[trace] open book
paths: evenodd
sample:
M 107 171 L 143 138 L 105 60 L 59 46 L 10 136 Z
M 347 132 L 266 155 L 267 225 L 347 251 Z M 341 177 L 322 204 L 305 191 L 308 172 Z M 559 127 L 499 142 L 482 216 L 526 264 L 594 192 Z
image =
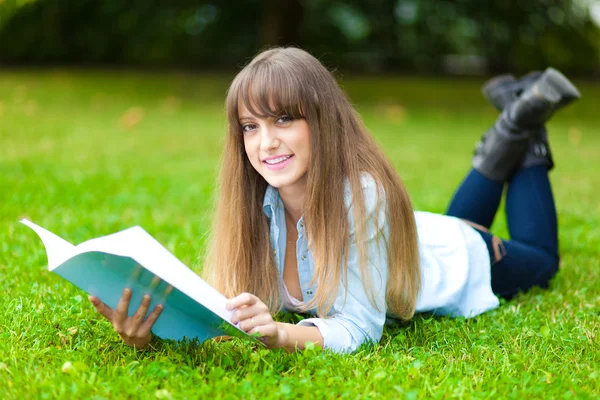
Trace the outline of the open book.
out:
M 64 278 L 86 292 L 97 297 L 108 306 L 115 309 L 124 289 L 128 287 L 133 290 L 129 310 L 130 317 L 136 311 L 144 294 L 150 294 L 152 301 L 148 313 L 152 311 L 155 305 L 161 304 L 165 307 L 152 329 L 153 334 L 164 339 L 196 339 L 201 342 L 207 339 L 218 336 L 230 336 L 247 338 L 253 341 L 259 342 L 229 322 L 232 312 L 227 310 L 225 306 L 227 299 L 179 260 L 142 228 L 137 226 L 106 236 L 86 241 L 76 246 L 43 228 L 23 218 L 22 223 L 28 226 L 38 234 L 46 248 L 49 270 Z

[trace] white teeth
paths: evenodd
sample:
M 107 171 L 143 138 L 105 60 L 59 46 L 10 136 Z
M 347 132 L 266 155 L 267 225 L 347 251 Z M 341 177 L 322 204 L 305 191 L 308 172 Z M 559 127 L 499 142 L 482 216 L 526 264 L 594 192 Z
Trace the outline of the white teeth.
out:
M 265 160 L 265 162 L 271 165 L 276 164 L 277 164 L 286 160 L 290 158 L 292 156 L 284 156 L 275 159 Z

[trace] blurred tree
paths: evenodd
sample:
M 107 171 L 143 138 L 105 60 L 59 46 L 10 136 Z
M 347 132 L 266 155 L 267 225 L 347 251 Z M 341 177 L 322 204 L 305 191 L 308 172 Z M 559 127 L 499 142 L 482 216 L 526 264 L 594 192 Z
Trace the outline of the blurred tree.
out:
M 598 50 L 597 45 L 598 28 L 591 19 L 588 10 L 583 8 L 579 1 L 552 0 L 534 1 L 500 0 L 477 3 L 466 0 L 459 0 L 465 18 L 475 22 L 477 46 L 489 63 L 490 69 L 500 71 L 516 68 L 525 69 L 540 68 L 550 63 L 560 68 L 585 69 L 586 65 L 591 66 L 590 61 L 597 61 Z
M 215 0 L 131 0 L 126 2 L 114 0 L 0 0 L 0 64 L 101 64 L 230 68 L 242 64 L 265 46 L 293 44 L 306 48 L 328 64 L 362 71 L 413 70 L 436 73 L 447 72 L 452 64 L 453 72 L 460 72 L 461 63 L 479 63 L 491 71 L 523 71 L 551 64 L 570 72 L 594 72 L 598 67 L 600 44 L 599 28 L 590 17 L 587 0 L 417 0 L 237 0 L 226 3 Z
M 262 45 L 283 45 L 294 44 L 298 46 L 302 46 L 302 30 L 304 11 L 304 6 L 301 0 L 265 0 L 262 6 L 263 16 L 261 23 L 262 27 Z

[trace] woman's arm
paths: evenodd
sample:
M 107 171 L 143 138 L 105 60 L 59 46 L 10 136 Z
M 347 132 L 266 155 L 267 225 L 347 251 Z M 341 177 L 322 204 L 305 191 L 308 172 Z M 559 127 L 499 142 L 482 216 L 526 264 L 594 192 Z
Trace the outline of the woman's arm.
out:
M 267 306 L 255 295 L 248 293 L 243 293 L 231 299 L 227 302 L 227 308 L 233 311 L 231 322 L 238 325 L 238 327 L 249 334 L 259 334 L 262 342 L 269 348 L 283 348 L 291 352 L 297 349 L 303 350 L 307 342 L 313 342 L 319 345 L 323 348 L 324 342 L 323 338 L 318 328 L 314 326 L 300 326 L 284 323 L 279 323 L 274 321 Z
M 307 342 L 312 342 L 324 349 L 324 340 L 318 328 L 314 326 L 302 326 L 286 323 L 277 323 L 280 333 L 280 347 L 285 349 L 290 352 L 297 350 L 304 350 Z

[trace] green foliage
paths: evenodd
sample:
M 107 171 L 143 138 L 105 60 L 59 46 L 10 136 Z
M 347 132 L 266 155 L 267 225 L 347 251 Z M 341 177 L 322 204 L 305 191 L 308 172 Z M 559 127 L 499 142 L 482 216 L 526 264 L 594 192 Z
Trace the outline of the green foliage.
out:
M 111 0 L 107 1 L 87 0 L 72 2 L 65 0 L 40 0 L 18 8 L 0 29 L 0 60 L 5 62 L 50 64 L 63 63 L 111 63 L 135 65 L 181 65 L 192 66 L 200 64 L 211 67 L 226 65 L 231 66 L 252 55 L 257 46 L 257 26 L 248 23 L 243 20 L 255 21 L 261 16 L 255 0 L 239 0 L 235 7 L 218 7 L 210 2 L 184 1 L 173 2 L 162 0 L 152 2 L 136 0 L 126 2 Z
M 16 222 L 24 215 L 75 243 L 138 224 L 144 227 L 183 261 L 198 271 L 210 220 L 215 177 L 225 126 L 222 102 L 229 77 L 170 74 L 56 71 L 50 72 L 0 72 L 0 292 L 0 392 L 3 398 L 158 398 L 409 398 L 598 398 L 600 394 L 600 291 L 599 236 L 600 138 L 595 100 L 600 97 L 600 86 L 578 82 L 584 100 L 560 112 L 548 126 L 557 166 L 551 175 L 560 219 L 561 270 L 548 291 L 535 289 L 482 316 L 467 320 L 418 316 L 409 323 L 387 327 L 381 344 L 366 345 L 353 355 L 337 355 L 314 348 L 295 354 L 249 347 L 241 341 L 207 344 L 160 342 L 153 351 L 137 351 L 124 345 L 108 324 L 96 314 L 83 293 L 46 270 L 43 246 L 32 232 Z M 479 96 L 479 81 L 371 78 L 348 77 L 342 82 L 365 121 L 400 172 L 418 209 L 443 212 L 457 184 L 469 168 L 473 144 L 497 115 Z M 500 214 L 493 229 L 504 236 L 507 228 Z M 298 320 L 294 315 L 283 315 L 287 321 Z
M 567 72 L 594 73 L 600 60 L 600 29 L 590 16 L 587 2 L 580 0 L 496 0 L 483 2 L 475 0 L 356 0 L 336 1 L 310 0 L 237 0 L 233 2 L 145 0 L 122 1 L 118 0 L 0 0 L 0 64 L 101 64 L 230 68 L 245 62 L 265 46 L 294 44 L 309 50 L 329 64 L 362 71 L 403 70 L 430 72 L 476 72 L 486 66 L 490 71 L 525 70 L 553 65 Z

